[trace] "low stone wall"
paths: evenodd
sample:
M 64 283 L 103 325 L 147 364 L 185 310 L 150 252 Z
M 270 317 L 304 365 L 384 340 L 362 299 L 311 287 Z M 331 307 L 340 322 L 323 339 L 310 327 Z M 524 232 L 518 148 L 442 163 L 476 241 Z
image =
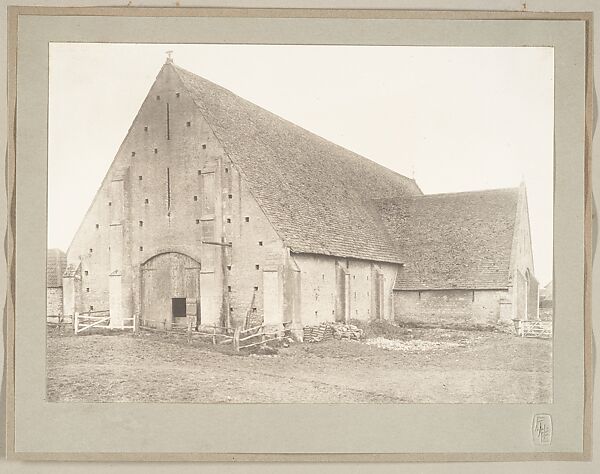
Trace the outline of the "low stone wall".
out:
M 63 291 L 62 287 L 55 287 L 53 288 L 47 288 L 47 316 L 63 316 Z
M 501 309 L 501 302 L 505 302 L 508 296 L 508 290 L 449 290 L 399 291 L 395 290 L 394 295 L 394 316 L 397 321 L 411 322 L 435 325 L 450 325 L 454 324 L 463 325 L 485 325 L 498 323 L 505 311 Z

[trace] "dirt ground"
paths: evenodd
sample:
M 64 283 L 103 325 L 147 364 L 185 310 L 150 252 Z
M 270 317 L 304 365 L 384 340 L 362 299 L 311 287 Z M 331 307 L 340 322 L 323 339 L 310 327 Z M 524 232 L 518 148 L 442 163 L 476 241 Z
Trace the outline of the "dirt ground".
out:
M 461 331 L 446 329 L 422 329 L 414 328 L 395 339 L 372 338 L 365 342 L 333 340 L 319 343 L 295 343 L 273 355 L 236 354 L 227 346 L 218 347 L 196 340 L 189 346 L 184 337 L 172 334 L 107 332 L 75 336 L 49 329 L 47 344 L 47 395 L 49 401 L 73 401 L 104 402 L 125 401 L 213 403 L 218 402 L 245 403 L 275 402 L 302 403 L 480 403 L 484 402 L 533 403 L 552 402 L 552 342 L 547 340 L 519 338 L 511 334 L 485 331 Z

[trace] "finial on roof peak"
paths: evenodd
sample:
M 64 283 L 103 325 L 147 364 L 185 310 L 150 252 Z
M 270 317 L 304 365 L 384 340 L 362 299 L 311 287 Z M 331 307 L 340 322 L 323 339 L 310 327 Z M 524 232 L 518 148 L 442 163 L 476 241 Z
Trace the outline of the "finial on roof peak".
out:
M 524 188 L 526 186 L 526 182 L 525 175 L 523 172 L 521 175 L 520 183 L 520 187 Z
M 167 56 L 166 63 L 171 64 L 173 63 L 173 58 L 172 56 L 174 51 L 170 50 L 166 51 Z

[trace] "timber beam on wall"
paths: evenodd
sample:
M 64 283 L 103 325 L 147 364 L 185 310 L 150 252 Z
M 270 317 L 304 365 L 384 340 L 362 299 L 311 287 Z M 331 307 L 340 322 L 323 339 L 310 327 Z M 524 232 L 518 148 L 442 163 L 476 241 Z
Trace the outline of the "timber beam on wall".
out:
M 232 247 L 232 243 L 226 243 L 211 241 L 201 241 L 202 244 L 213 245 L 215 245 L 225 247 Z

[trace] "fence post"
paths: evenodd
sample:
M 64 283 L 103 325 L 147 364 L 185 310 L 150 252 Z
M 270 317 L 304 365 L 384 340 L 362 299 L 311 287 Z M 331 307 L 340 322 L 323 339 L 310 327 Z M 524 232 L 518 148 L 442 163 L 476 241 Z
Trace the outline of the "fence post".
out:
M 212 344 L 215 345 L 216 345 L 216 326 L 213 322 L 213 327 Z
M 192 316 L 188 315 L 187 318 L 187 340 L 188 344 L 191 344 L 192 335 L 191 331 L 192 325 Z
M 234 331 L 233 340 L 233 346 L 235 351 L 238 352 L 239 352 L 240 348 L 240 333 L 241 329 L 240 327 L 236 327 Z
M 79 324 L 79 314 L 78 312 L 74 312 L 73 323 L 74 332 L 76 335 L 78 330 Z

